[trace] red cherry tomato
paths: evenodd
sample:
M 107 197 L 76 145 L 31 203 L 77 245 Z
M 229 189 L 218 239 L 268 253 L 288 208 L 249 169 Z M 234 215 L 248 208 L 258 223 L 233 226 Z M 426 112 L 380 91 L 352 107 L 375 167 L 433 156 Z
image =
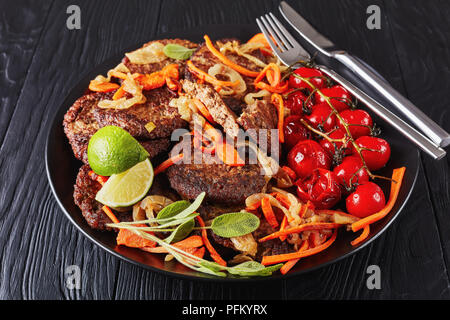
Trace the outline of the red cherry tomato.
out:
M 349 195 L 346 199 L 346 204 L 347 212 L 352 215 L 362 218 L 366 217 L 372 214 L 376 213 L 381 210 L 385 207 L 385 197 L 383 192 L 381 188 L 376 184 L 372 182 L 366 182 L 366 183 L 359 185 L 354 192 Z
M 343 87 L 339 85 L 336 85 L 329 88 L 325 88 L 321 90 L 322 94 L 330 98 L 330 101 L 334 108 L 339 112 L 348 109 L 352 98 L 351 94 Z M 315 94 L 315 104 L 323 103 L 327 103 L 325 99 L 317 92 Z
M 286 107 L 290 110 L 290 114 L 293 115 L 300 115 L 300 117 L 303 113 L 303 104 L 307 97 L 305 94 L 300 91 L 294 91 L 296 92 L 288 93 L 288 96 L 286 100 Z M 308 107 L 312 106 L 312 99 L 310 99 L 308 103 Z
M 298 115 L 292 115 L 285 118 L 284 123 L 284 132 L 285 142 L 284 142 L 286 146 L 289 150 L 293 147 L 300 141 L 306 140 L 310 138 L 310 133 L 308 129 L 301 123 L 301 117 Z
M 367 166 L 371 170 L 377 170 L 385 166 L 389 159 L 391 151 L 389 143 L 385 140 L 380 138 L 368 136 L 362 136 L 355 140 L 355 143 L 359 146 L 363 148 L 372 149 L 370 150 L 362 150 L 361 153 Z M 352 147 L 354 155 L 357 151 Z
M 304 116 L 305 119 L 310 123 L 313 128 L 319 129 L 319 125 L 323 130 L 325 132 L 329 132 L 335 127 L 336 123 L 336 118 L 335 114 L 332 114 L 332 109 L 326 104 L 320 104 L 312 106 L 312 111 L 310 115 Z
M 325 150 L 329 153 L 330 157 L 333 157 L 335 153 L 335 148 L 334 143 L 338 148 L 342 148 L 343 143 L 339 142 L 331 142 L 326 139 L 321 139 L 319 143 Z M 333 139 L 340 139 L 347 136 L 344 129 L 336 129 L 336 130 L 329 134 L 329 137 Z M 346 147 L 343 153 L 345 155 L 351 154 L 352 150 L 348 147 Z
M 365 111 L 360 109 L 350 110 L 351 109 L 340 112 L 340 115 L 346 123 L 350 124 L 349 129 L 352 136 L 355 139 L 362 136 L 371 135 L 371 129 L 373 126 L 373 122 L 371 116 Z M 345 131 L 344 127 L 340 121 L 338 121 L 338 126 Z
M 287 158 L 288 164 L 291 169 L 294 170 L 299 178 L 304 178 L 309 176 L 313 170 L 318 168 L 329 169 L 331 164 L 331 160 L 326 152 L 316 141 L 312 140 L 304 140 L 297 143 L 288 153 Z
M 297 194 L 300 199 L 305 202 L 309 200 L 318 209 L 328 209 L 334 206 L 341 198 L 341 190 L 334 173 L 325 169 L 318 168 L 314 170 L 310 176 L 306 178 L 297 180 L 296 184 L 297 186 Z
M 304 78 L 308 78 L 307 80 L 313 84 L 316 88 L 320 89 L 326 87 L 326 81 L 321 71 L 312 68 L 302 67 L 295 70 L 294 73 Z M 295 77 L 292 74 L 289 78 L 289 87 L 294 88 L 305 88 L 309 90 L 313 89 L 307 83 L 300 79 Z
M 369 181 L 369 176 L 367 172 L 363 167 L 362 160 L 357 156 L 348 156 L 350 157 L 345 157 L 341 164 L 337 166 L 333 169 L 334 174 L 335 174 L 340 185 L 347 189 L 354 185 L 358 184 L 362 184 Z

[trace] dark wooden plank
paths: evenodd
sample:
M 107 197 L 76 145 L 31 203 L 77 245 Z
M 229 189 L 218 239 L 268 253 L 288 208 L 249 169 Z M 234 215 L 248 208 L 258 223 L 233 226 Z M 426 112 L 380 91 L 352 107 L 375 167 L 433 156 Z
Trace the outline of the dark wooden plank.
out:
M 450 47 L 450 30 L 448 26 L 448 18 L 450 14 L 450 3 L 445 1 L 437 1 L 424 3 L 416 1 L 409 6 L 403 8 L 399 2 L 389 2 L 386 7 L 389 11 L 390 21 L 397 51 L 397 57 L 403 74 L 407 97 L 446 130 L 450 132 L 450 114 L 448 110 L 448 93 L 450 89 L 450 69 L 449 65 Z M 450 261 L 450 226 L 448 218 L 450 203 L 450 162 L 449 157 L 440 161 L 435 161 L 424 155 L 424 166 L 427 177 L 427 185 L 432 203 L 431 208 L 437 220 L 440 239 L 444 252 L 444 256 L 447 268 L 447 276 L 450 276 L 448 268 Z M 409 22 L 405 28 L 405 21 Z

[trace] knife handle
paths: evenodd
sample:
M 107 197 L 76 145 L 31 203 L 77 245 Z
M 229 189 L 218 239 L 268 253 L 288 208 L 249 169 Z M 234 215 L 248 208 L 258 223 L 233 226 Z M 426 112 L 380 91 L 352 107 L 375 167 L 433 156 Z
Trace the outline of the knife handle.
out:
M 332 54 L 333 57 L 342 63 L 384 97 L 403 114 L 426 135 L 440 147 L 447 147 L 450 143 L 450 134 L 447 132 L 431 119 L 410 101 L 403 96 L 390 85 L 357 59 L 344 51 L 337 51 Z
M 382 119 L 392 126 L 422 150 L 429 154 L 436 160 L 441 159 L 446 156 L 446 151 L 439 147 L 433 142 L 423 135 L 418 131 L 382 105 L 350 82 L 332 70 L 322 65 L 318 65 L 319 70 L 341 85 L 360 101 L 364 103 L 367 107 L 369 109 L 376 114 Z

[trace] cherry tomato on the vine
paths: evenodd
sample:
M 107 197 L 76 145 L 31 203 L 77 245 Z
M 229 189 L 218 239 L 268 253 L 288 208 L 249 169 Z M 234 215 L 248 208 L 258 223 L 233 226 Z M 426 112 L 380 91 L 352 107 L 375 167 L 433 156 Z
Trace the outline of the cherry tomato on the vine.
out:
M 346 208 L 348 213 L 355 216 L 362 218 L 366 217 L 372 214 L 376 213 L 381 210 L 385 207 L 385 197 L 383 192 L 381 188 L 376 184 L 372 182 L 367 182 L 358 186 L 357 186 L 355 191 L 349 195 L 346 199 Z
M 362 160 L 357 156 L 348 156 L 343 159 L 342 163 L 337 166 L 333 169 L 339 183 L 346 189 L 358 184 L 362 184 L 369 181 L 369 176 L 367 172 L 363 167 Z
M 335 109 L 339 112 L 350 108 L 351 101 L 352 97 L 350 93 L 343 87 L 339 85 L 336 85 L 329 88 L 325 88 L 321 90 L 322 94 L 330 98 L 330 102 Z M 324 97 L 322 97 L 317 91 L 314 95 L 316 104 L 323 103 L 327 103 Z
M 369 150 L 362 150 L 361 153 L 367 166 L 371 170 L 376 170 L 380 169 L 385 166 L 388 161 L 390 157 L 391 152 L 389 143 L 385 140 L 381 138 L 369 136 L 362 136 L 355 140 L 355 142 L 359 147 L 364 148 L 371 149 Z M 356 149 L 352 148 L 354 154 L 356 154 Z
M 312 85 L 319 89 L 326 87 L 326 80 L 322 72 L 314 68 L 300 67 L 293 72 L 302 77 L 307 79 Z M 304 81 L 298 78 L 293 75 L 289 76 L 289 86 L 292 88 L 304 88 L 310 90 L 312 90 L 311 86 Z
M 312 171 L 311 175 L 309 177 L 297 180 L 296 184 L 297 186 L 297 194 L 301 200 L 305 202 L 309 200 L 318 209 L 328 209 L 334 206 L 341 198 L 341 190 L 334 173 L 325 169 L 318 168 Z
M 371 130 L 373 126 L 373 121 L 370 115 L 366 111 L 359 109 L 352 110 L 348 109 L 341 112 L 340 111 L 340 115 L 345 122 L 349 125 L 349 129 L 352 136 L 355 140 L 359 137 L 369 135 L 371 134 Z M 341 129 L 345 130 L 343 124 L 338 120 L 338 125 Z
M 311 124 L 311 126 L 317 129 L 320 127 L 323 129 L 323 132 L 329 132 L 335 127 L 336 123 L 336 116 L 332 112 L 332 110 L 328 104 L 323 103 L 312 106 L 312 110 L 311 114 L 303 117 Z
M 329 169 L 331 165 L 331 159 L 327 153 L 316 141 L 312 140 L 304 140 L 297 143 L 289 152 L 287 156 L 287 161 L 290 168 L 295 171 L 299 178 L 304 178 L 309 176 L 313 170 L 318 168 Z
M 301 123 L 301 116 L 297 115 L 292 115 L 285 118 L 284 123 L 284 131 L 285 143 L 286 147 L 290 150 L 293 146 L 294 147 L 296 143 L 300 141 L 310 139 L 310 133 L 308 129 Z
M 306 99 L 307 101 L 307 97 L 303 92 L 299 91 L 294 91 L 296 92 L 289 93 L 285 103 L 287 108 L 290 110 L 290 114 L 293 115 L 300 115 L 300 117 L 303 113 L 303 104 Z M 307 104 L 307 106 L 311 107 L 312 105 L 312 100 L 311 98 Z
M 330 157 L 333 157 L 336 151 L 335 149 L 335 145 L 339 148 L 343 147 L 343 143 L 339 142 L 331 142 L 324 138 L 319 142 L 322 147 L 329 153 Z M 348 143 L 348 137 L 345 132 L 345 130 L 339 128 L 335 130 L 328 135 L 330 139 L 341 139 L 345 137 Z M 345 155 L 351 154 L 351 150 L 348 144 L 343 153 Z

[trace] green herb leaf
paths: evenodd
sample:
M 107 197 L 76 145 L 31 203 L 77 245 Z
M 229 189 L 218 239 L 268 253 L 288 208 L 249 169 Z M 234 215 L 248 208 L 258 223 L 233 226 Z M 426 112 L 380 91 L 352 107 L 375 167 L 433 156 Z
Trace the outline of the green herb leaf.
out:
M 227 270 L 230 274 L 247 277 L 252 276 L 269 276 L 275 271 L 281 268 L 283 264 L 282 263 L 268 267 L 265 266 L 255 261 L 248 261 L 235 266 L 227 268 Z
M 165 207 L 159 212 L 157 216 L 157 220 L 160 220 L 170 218 L 176 215 L 184 210 L 190 206 L 192 204 L 188 201 L 183 200 L 181 201 L 177 201 Z
M 260 223 L 260 219 L 252 213 L 244 212 L 237 212 L 235 213 L 229 213 L 221 215 L 215 218 L 212 222 L 211 227 L 214 233 L 222 237 L 228 238 L 242 236 L 250 233 L 254 231 L 258 228 Z
M 168 57 L 173 59 L 180 60 L 185 60 L 190 58 L 193 53 L 196 49 L 190 49 L 180 45 L 176 44 L 167 44 L 163 49 L 164 54 Z
M 172 217 L 174 219 L 182 219 L 188 216 L 196 211 L 200 206 L 206 194 L 205 192 L 201 192 L 203 193 L 199 194 L 195 200 L 195 201 L 182 211 Z
M 179 225 L 164 241 L 168 243 L 180 241 L 187 237 L 192 231 L 195 225 L 194 219 L 193 218 Z

